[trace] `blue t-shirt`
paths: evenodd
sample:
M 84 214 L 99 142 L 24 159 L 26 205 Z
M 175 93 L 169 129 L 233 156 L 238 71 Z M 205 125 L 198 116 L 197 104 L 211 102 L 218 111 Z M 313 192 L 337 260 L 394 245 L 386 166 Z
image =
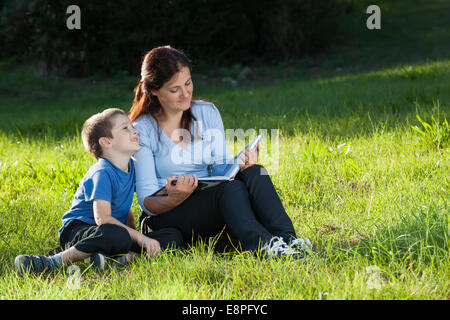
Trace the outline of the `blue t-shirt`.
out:
M 129 165 L 129 173 L 125 172 L 117 167 L 106 159 L 101 158 L 98 162 L 91 166 L 87 173 L 80 182 L 72 203 L 72 207 L 62 216 L 62 226 L 58 233 L 60 234 L 65 226 L 73 219 L 77 219 L 92 225 L 96 225 L 93 208 L 93 199 L 101 199 L 110 202 L 111 206 L 111 215 L 122 223 L 127 224 L 128 216 L 132 203 L 135 189 L 135 171 L 133 162 L 130 158 Z

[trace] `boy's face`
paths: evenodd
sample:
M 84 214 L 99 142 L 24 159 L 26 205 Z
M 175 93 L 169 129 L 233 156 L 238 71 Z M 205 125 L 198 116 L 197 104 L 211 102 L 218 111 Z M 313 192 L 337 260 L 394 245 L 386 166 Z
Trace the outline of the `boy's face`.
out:
M 111 144 L 111 149 L 114 150 L 132 155 L 140 150 L 138 132 L 133 126 L 131 122 L 127 116 L 118 114 L 111 119 L 113 126 L 111 131 L 113 138 L 108 138 Z

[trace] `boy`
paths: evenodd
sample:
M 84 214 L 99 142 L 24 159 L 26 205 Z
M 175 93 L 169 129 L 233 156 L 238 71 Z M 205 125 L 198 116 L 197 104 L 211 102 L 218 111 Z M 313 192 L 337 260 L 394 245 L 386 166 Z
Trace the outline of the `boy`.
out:
M 62 226 L 59 232 L 59 239 L 61 248 L 69 248 L 62 252 L 53 256 L 33 255 L 21 255 L 16 257 L 15 262 L 16 269 L 20 273 L 27 271 L 38 273 L 52 271 L 62 266 L 89 258 L 97 267 L 104 268 L 106 257 L 122 255 L 118 260 L 123 263 L 132 258 L 132 254 L 128 254 L 130 250 L 136 252 L 141 252 L 141 247 L 150 256 L 160 255 L 162 248 L 181 248 L 183 244 L 182 235 L 177 229 L 168 228 L 144 234 L 137 231 L 131 208 L 135 187 L 134 164 L 130 156 L 140 150 L 138 133 L 125 113 L 119 109 L 111 108 L 92 116 L 84 123 L 82 131 L 82 140 L 87 151 L 98 160 L 88 171 L 80 183 L 73 200 L 71 209 L 62 216 Z

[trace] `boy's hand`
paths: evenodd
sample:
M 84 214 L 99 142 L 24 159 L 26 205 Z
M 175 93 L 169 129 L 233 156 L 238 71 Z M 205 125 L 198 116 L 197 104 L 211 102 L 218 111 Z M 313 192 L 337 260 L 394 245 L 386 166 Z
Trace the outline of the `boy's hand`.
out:
M 178 177 L 172 176 L 167 178 L 166 184 L 166 188 L 168 193 L 168 198 L 172 200 L 174 204 L 178 205 L 190 196 L 197 187 L 198 185 L 198 179 L 195 174 L 193 176 L 185 175 L 179 175 L 177 180 L 176 185 L 172 185 L 172 181 Z
M 144 236 L 144 238 L 141 244 L 142 247 L 145 248 L 146 251 L 149 257 L 157 256 L 157 255 L 161 254 L 161 249 L 160 244 L 157 240 Z

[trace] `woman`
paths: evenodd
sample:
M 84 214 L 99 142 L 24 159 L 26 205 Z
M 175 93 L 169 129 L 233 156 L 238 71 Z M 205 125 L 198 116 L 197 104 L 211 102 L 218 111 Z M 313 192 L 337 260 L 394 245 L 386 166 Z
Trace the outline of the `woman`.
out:
M 256 252 L 260 251 L 263 256 L 290 255 L 300 259 L 306 255 L 311 245 L 308 239 L 297 238 L 291 221 L 286 213 L 269 176 L 263 167 L 256 164 L 259 149 L 245 153 L 245 161 L 240 164 L 240 170 L 235 179 L 201 191 L 194 192 L 198 184 L 198 178 L 209 176 L 211 168 L 230 159 L 226 144 L 222 120 L 218 109 L 211 103 L 200 100 L 192 100 L 193 87 L 190 62 L 184 53 L 169 46 L 155 48 L 146 54 L 142 62 L 140 82 L 135 89 L 135 97 L 129 116 L 139 134 L 141 150 L 135 154 L 136 190 L 139 204 L 143 211 L 143 217 L 150 215 L 148 226 L 154 230 L 170 226 L 179 229 L 188 244 L 196 239 L 215 236 L 226 228 L 241 244 L 244 249 Z M 169 196 L 151 196 L 164 185 Z M 176 185 L 171 183 L 177 177 Z

